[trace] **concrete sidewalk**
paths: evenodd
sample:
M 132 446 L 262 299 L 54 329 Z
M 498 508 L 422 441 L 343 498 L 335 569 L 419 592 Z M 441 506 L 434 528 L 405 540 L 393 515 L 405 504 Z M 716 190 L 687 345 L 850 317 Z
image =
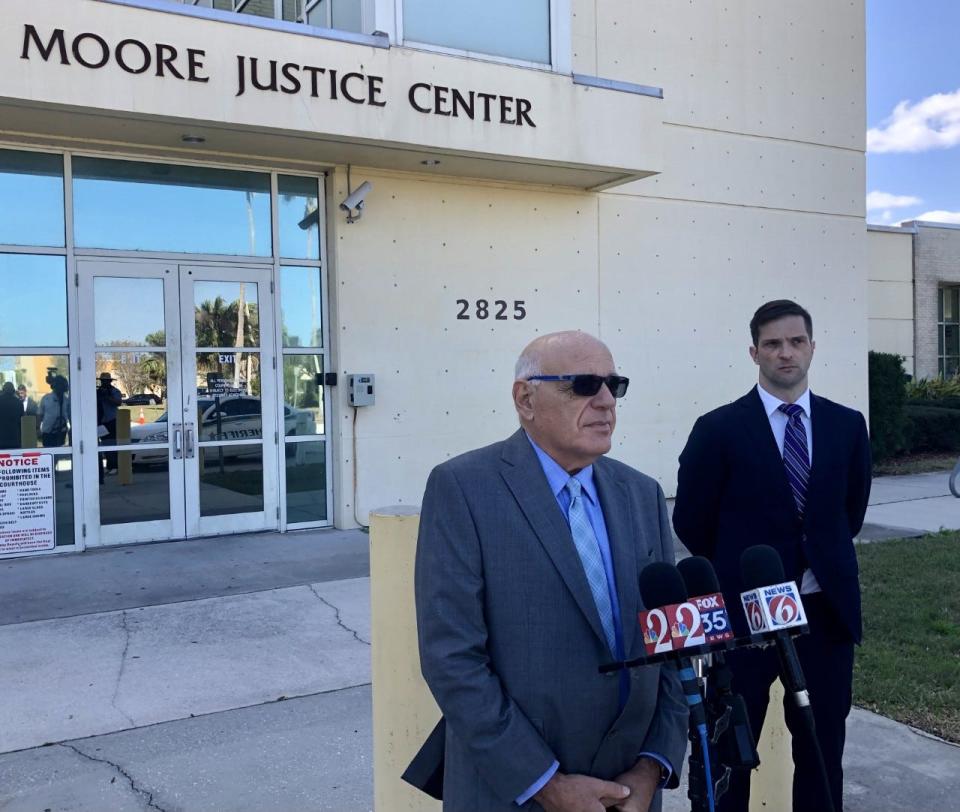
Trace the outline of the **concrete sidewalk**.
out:
M 351 812 L 372 807 L 369 578 L 368 537 L 359 531 L 321 531 L 220 538 L 94 551 L 84 554 L 0 562 L 0 799 L 3 810 L 268 810 L 309 809 Z M 960 749 L 864 711 L 854 710 L 849 723 L 845 801 L 848 812 L 948 808 L 960 792 Z M 864 540 L 918 531 L 933 524 L 960 527 L 960 501 L 946 496 L 946 474 L 876 480 Z M 668 793 L 665 809 L 674 812 L 690 808 L 681 792 Z
M 932 473 L 890 477 L 874 478 L 866 521 L 866 532 L 862 535 L 867 541 L 871 536 L 871 528 L 881 528 L 884 532 L 908 536 L 948 529 L 960 529 L 960 500 L 949 492 L 949 472 Z

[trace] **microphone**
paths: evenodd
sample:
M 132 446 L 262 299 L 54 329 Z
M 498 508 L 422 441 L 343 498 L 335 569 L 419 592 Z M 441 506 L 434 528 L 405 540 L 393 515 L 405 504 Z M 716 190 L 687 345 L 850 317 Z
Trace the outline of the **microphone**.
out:
M 682 577 L 676 567 L 665 562 L 655 562 L 644 568 L 639 577 L 640 592 L 644 605 L 653 608 L 640 613 L 640 622 L 648 652 L 652 649 L 657 653 L 676 651 L 672 659 L 676 660 L 683 690 L 689 707 L 691 725 L 706 727 L 706 718 L 698 683 L 690 659 L 681 653 L 683 647 L 689 645 L 700 645 L 704 642 L 698 610 L 693 604 L 687 601 L 687 594 Z M 680 642 L 675 647 L 674 640 Z
M 834 812 L 835 807 L 819 742 L 816 736 L 815 721 L 803 672 L 792 640 L 788 630 L 794 627 L 807 625 L 797 585 L 792 581 L 786 581 L 782 561 L 775 549 L 767 545 L 757 545 L 746 549 L 741 556 L 741 577 L 747 591 L 740 594 L 751 630 L 773 631 L 780 663 L 781 680 L 785 688 L 792 696 L 816 760 L 821 801 L 818 807 L 826 812 Z
M 774 639 L 777 647 L 784 684 L 799 708 L 809 707 L 810 703 L 805 680 L 792 639 L 784 630 L 793 627 L 807 625 L 797 585 L 791 581 L 784 581 L 785 576 L 781 559 L 776 550 L 768 545 L 755 545 L 745 550 L 741 557 L 741 580 L 748 590 L 741 593 L 741 599 L 751 633 L 775 632 Z
M 693 556 L 678 562 L 677 568 L 683 579 L 690 601 L 696 605 L 700 613 L 705 638 L 707 645 L 733 639 L 734 635 L 724 600 L 714 568 L 707 558 L 700 556 Z
M 706 710 L 713 727 L 710 743 L 717 745 L 716 754 L 725 771 L 718 784 L 717 797 L 725 791 L 731 769 L 753 769 L 760 763 L 744 699 L 733 690 L 733 675 L 727 663 L 723 647 L 718 647 L 705 657 L 709 664 L 709 679 L 712 689 L 707 695 Z M 733 635 L 716 573 L 709 559 L 701 556 L 692 556 L 679 562 L 677 567 L 682 576 L 691 599 L 700 609 L 708 642 L 720 642 L 731 639 Z
M 645 606 L 652 608 L 639 613 L 639 619 L 648 653 L 670 653 L 675 662 L 689 711 L 689 737 L 691 741 L 691 764 L 702 765 L 709 812 L 714 811 L 714 794 L 706 712 L 697 677 L 690 659 L 681 652 L 685 646 L 701 646 L 705 642 L 699 610 L 689 601 L 683 579 L 676 567 L 666 562 L 656 562 L 644 568 L 639 577 L 640 594 Z M 694 799 L 694 790 L 697 784 L 691 774 L 690 798 Z

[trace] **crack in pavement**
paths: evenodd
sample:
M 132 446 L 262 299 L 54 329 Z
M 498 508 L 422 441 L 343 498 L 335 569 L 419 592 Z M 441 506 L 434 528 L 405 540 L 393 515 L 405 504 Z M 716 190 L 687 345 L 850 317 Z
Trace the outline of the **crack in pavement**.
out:
M 356 640 L 366 645 L 371 645 L 370 642 L 360 637 L 357 631 L 345 625 L 341 618 L 340 611 L 336 606 L 325 599 L 318 593 L 312 584 L 306 584 L 307 588 L 324 604 L 334 610 L 335 614 L 335 618 L 338 625 L 345 630 L 351 633 Z
M 935 499 L 939 499 L 944 497 L 948 497 L 952 495 L 948 490 L 946 493 L 926 496 L 918 496 L 871 503 L 868 505 L 868 509 L 871 507 L 877 507 L 890 504 L 901 504 L 911 502 Z
M 116 682 L 111 700 L 111 705 L 126 718 L 131 727 L 136 727 L 135 721 L 121 708 L 117 704 L 121 681 L 124 674 L 131 637 L 130 631 L 127 621 L 127 611 L 123 610 L 121 614 L 121 624 L 125 634 L 125 638 L 124 647 L 121 656 L 120 667 L 118 671 Z
M 99 758 L 84 752 L 74 745 L 65 743 L 61 743 L 56 746 L 61 746 L 74 752 L 81 757 L 93 762 L 105 764 L 113 768 L 127 781 L 134 792 L 145 800 L 148 809 L 153 809 L 159 812 L 168 812 L 164 808 L 158 805 L 154 802 L 153 793 L 138 786 L 131 775 L 124 770 L 120 765 L 105 758 Z

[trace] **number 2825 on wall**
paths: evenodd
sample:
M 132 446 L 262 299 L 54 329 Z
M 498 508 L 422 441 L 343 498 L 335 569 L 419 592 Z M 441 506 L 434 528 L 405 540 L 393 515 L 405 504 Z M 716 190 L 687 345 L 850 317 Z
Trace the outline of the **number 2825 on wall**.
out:
M 516 320 L 523 320 L 527 314 L 524 300 L 514 300 L 511 307 L 507 300 L 498 300 L 490 301 L 486 299 L 477 299 L 473 301 L 466 299 L 456 299 L 457 311 L 456 320 L 469 320 L 474 319 L 481 320 L 492 319 L 497 321 Z

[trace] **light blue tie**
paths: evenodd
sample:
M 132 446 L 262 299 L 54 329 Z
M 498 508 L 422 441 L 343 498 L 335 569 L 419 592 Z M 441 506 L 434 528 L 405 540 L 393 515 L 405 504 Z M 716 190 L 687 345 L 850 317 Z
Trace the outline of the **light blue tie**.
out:
M 607 642 L 612 653 L 616 654 L 616 643 L 613 614 L 606 574 L 597 539 L 585 508 L 581 490 L 581 483 L 575 478 L 570 478 L 565 487 L 571 498 L 569 513 L 569 522 L 572 536 L 597 608 Z

